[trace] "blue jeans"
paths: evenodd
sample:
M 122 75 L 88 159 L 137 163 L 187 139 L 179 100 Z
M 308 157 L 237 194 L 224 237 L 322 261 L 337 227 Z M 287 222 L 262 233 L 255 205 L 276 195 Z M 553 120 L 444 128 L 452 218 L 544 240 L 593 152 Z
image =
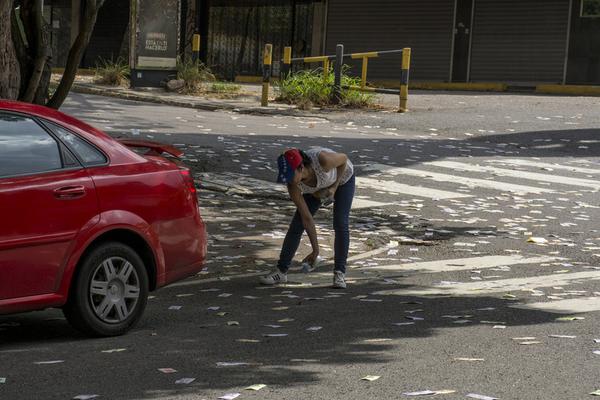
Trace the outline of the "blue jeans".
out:
M 353 176 L 344 184 L 339 186 L 334 196 L 333 219 L 333 225 L 335 233 L 334 249 L 335 255 L 335 265 L 334 270 L 345 273 L 350 241 L 349 226 L 349 216 L 355 190 L 355 176 Z M 305 231 L 299 211 L 297 209 L 290 225 L 282 246 L 278 267 L 281 272 L 286 273 L 299 246 L 303 232 Z M 311 194 L 303 195 L 305 201 L 311 214 L 314 215 L 321 205 L 321 201 Z

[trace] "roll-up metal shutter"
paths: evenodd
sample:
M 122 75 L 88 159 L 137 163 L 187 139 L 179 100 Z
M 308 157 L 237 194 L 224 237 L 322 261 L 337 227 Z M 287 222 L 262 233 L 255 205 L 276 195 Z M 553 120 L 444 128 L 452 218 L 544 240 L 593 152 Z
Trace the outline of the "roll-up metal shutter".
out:
M 454 0 L 374 0 L 370 1 L 358 0 L 328 0 L 326 44 L 327 54 L 335 54 L 335 44 L 345 44 L 345 53 L 399 49 L 405 47 L 412 47 L 411 79 L 447 81 L 449 76 L 454 8 Z M 397 55 L 371 59 L 369 62 L 368 79 L 398 80 L 400 76 L 401 57 Z M 360 74 L 360 63 L 352 63 L 346 59 L 346 63 L 353 64 L 353 72 Z
M 475 0 L 475 7 L 473 24 L 470 77 L 470 81 L 494 81 L 534 83 L 539 82 L 562 82 L 565 56 L 569 9 L 569 0 Z

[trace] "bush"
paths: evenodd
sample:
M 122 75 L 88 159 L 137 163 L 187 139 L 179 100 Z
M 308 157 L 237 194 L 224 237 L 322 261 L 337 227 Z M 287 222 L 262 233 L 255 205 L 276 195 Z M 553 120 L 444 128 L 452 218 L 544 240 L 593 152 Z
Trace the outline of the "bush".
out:
M 321 68 L 314 70 L 304 70 L 291 74 L 280 80 L 276 87 L 279 94 L 277 100 L 297 105 L 300 109 L 308 109 L 314 106 L 328 106 L 333 105 L 332 96 L 334 77 L 333 69 L 330 70 L 326 79 Z M 342 89 L 341 94 L 341 106 L 354 107 L 358 108 L 372 106 L 375 98 L 373 94 L 361 92 L 356 90 L 346 89 Z M 349 67 L 344 65 L 342 72 L 342 86 L 360 86 L 360 78 L 350 77 L 347 73 Z
M 95 73 L 95 82 L 115 86 L 120 86 L 128 81 L 130 74 L 130 70 L 128 64 L 121 58 L 119 58 L 115 61 L 100 58 L 96 66 Z
M 190 59 L 186 59 L 185 61 L 177 60 L 177 79 L 182 79 L 185 83 L 183 91 L 190 94 L 197 93 L 201 91 L 206 83 L 215 81 L 215 77 L 209 68 L 201 62 L 195 62 Z

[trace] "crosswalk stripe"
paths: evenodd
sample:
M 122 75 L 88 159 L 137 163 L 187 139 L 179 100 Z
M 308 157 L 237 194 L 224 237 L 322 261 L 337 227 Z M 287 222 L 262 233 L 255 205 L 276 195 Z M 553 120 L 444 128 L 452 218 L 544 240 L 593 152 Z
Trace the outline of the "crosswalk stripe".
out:
M 424 273 L 430 273 L 485 269 L 503 266 L 544 263 L 559 260 L 555 257 L 543 256 L 525 257 L 521 255 L 495 255 L 488 256 L 453 259 L 448 259 L 425 262 L 409 263 L 368 267 L 373 269 L 390 271 L 416 271 Z
M 510 307 L 521 309 L 542 311 L 551 313 L 564 314 L 581 313 L 585 312 L 600 311 L 600 297 L 587 297 L 585 298 L 567 299 L 555 301 L 513 305 Z
M 563 286 L 593 280 L 600 280 L 600 271 L 586 271 L 576 273 L 545 275 L 532 277 L 516 278 L 468 283 L 462 283 L 444 286 L 434 287 L 424 287 L 420 289 L 404 289 L 380 291 L 374 294 L 381 295 L 423 296 L 449 295 L 454 296 L 474 296 L 502 292 L 517 291 L 525 289 L 533 289 L 543 287 Z
M 522 171 L 485 166 L 481 166 L 451 161 L 434 161 L 423 164 L 439 167 L 462 171 L 490 173 L 500 176 L 512 177 L 529 180 L 534 180 L 540 182 L 548 182 L 572 186 L 587 187 L 587 188 L 600 189 L 600 181 L 562 176 L 551 174 L 546 174 Z M 504 185 L 501 181 L 496 183 Z
M 399 194 L 443 200 L 444 199 L 450 199 L 472 197 L 471 195 L 460 193 L 446 191 L 418 186 L 412 186 L 392 181 L 382 180 L 370 178 L 360 177 L 356 179 L 356 184 L 358 189 L 369 189 L 383 191 L 388 193 Z
M 511 165 L 542 168 L 547 168 L 555 170 L 565 170 L 573 172 L 588 174 L 600 174 L 600 169 L 594 169 L 578 167 L 568 165 L 564 165 L 549 163 L 534 161 L 523 159 L 492 159 L 484 161 L 487 163 L 506 164 Z
M 455 183 L 465 185 L 471 187 L 478 187 L 502 191 L 502 192 L 525 193 L 549 193 L 554 192 L 552 189 L 513 184 L 491 180 L 480 179 L 440 173 L 400 167 L 395 167 L 382 164 L 372 164 L 362 170 L 369 171 L 379 171 L 389 175 L 406 175 L 424 178 L 439 182 Z
M 394 204 L 395 203 L 385 203 L 369 200 L 354 197 L 352 205 L 352 209 L 353 209 L 376 208 Z

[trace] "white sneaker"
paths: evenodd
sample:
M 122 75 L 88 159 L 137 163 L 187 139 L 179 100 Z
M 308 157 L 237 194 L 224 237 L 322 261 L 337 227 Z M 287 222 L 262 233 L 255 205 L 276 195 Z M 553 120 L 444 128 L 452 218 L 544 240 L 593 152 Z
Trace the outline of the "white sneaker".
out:
M 268 275 L 259 278 L 260 282 L 265 285 L 273 285 L 277 284 L 286 283 L 287 281 L 287 274 L 280 271 L 276 271 Z
M 345 274 L 339 271 L 334 271 L 333 283 L 333 287 L 335 288 L 346 289 L 347 285 L 345 279 Z

